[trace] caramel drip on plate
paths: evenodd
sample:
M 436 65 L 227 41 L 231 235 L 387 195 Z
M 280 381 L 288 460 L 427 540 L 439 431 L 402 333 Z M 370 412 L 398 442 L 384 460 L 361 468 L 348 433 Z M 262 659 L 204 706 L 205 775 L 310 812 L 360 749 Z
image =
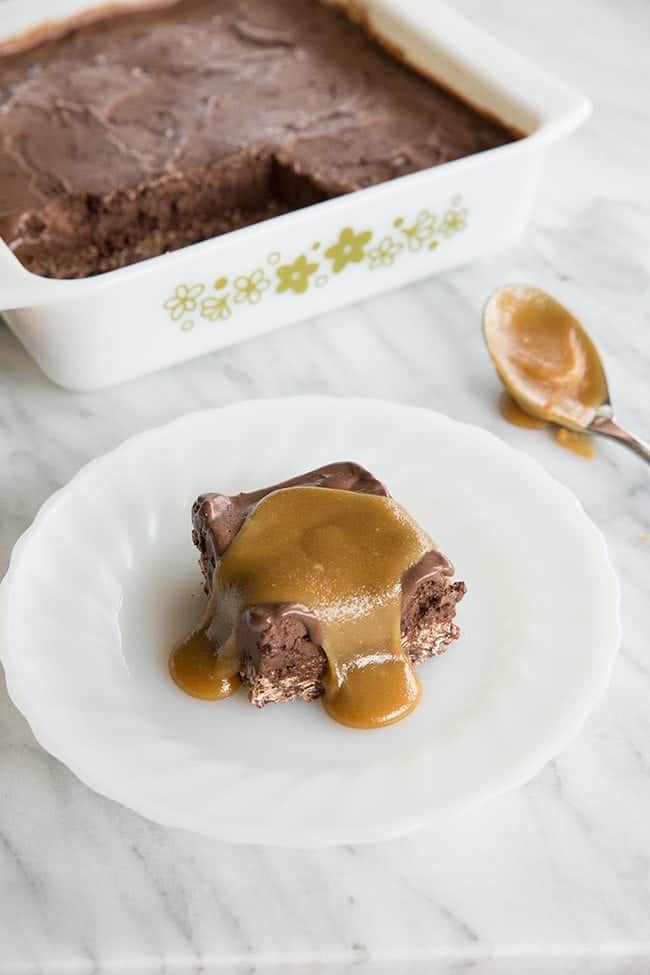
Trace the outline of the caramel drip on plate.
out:
M 231 695 L 239 688 L 241 681 L 239 674 L 239 658 L 237 653 L 221 649 L 217 652 L 215 642 L 209 635 L 206 627 L 201 627 L 174 646 L 170 656 L 169 663 L 170 674 L 179 687 L 191 696 L 204 700 L 220 700 Z
M 421 687 L 408 655 L 402 650 L 400 639 L 402 576 L 432 548 L 431 540 L 392 499 L 375 495 L 318 487 L 294 487 L 274 491 L 257 505 L 225 552 L 214 575 L 213 598 L 219 609 L 226 604 L 231 634 L 236 632 L 234 621 L 245 608 L 262 604 L 296 603 L 306 607 L 317 620 L 321 644 L 328 660 L 324 704 L 327 713 L 339 723 L 358 728 L 374 728 L 394 723 L 409 714 L 418 703 Z M 174 651 L 189 668 L 183 671 L 177 662 L 171 671 L 182 688 L 206 698 L 205 687 L 216 689 L 213 697 L 220 697 L 222 673 L 215 661 L 214 644 L 199 636 L 189 641 L 199 649 Z M 232 660 L 239 656 L 235 651 L 226 665 L 226 684 L 232 675 Z M 198 661 L 198 680 L 192 669 Z
M 169 671 L 176 684 L 189 695 L 202 700 L 220 700 L 233 694 L 241 684 L 239 655 L 233 630 L 234 620 L 232 602 L 224 602 L 220 615 L 216 614 L 218 591 L 213 590 L 205 610 L 201 624 L 173 647 L 169 659 Z

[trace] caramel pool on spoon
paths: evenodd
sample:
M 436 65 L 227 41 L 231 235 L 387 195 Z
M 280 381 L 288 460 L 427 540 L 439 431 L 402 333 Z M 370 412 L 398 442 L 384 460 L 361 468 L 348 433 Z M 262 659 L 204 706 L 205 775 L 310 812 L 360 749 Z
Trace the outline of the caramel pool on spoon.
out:
M 514 405 L 506 404 L 502 409 L 507 419 L 524 426 L 543 426 L 551 422 L 560 428 L 557 438 L 560 443 L 588 456 L 583 438 L 572 439 L 573 435 L 596 434 L 616 439 L 650 462 L 650 447 L 620 426 L 615 420 L 604 369 L 598 351 L 583 326 L 565 307 L 541 289 L 525 284 L 504 286 L 490 297 L 484 309 L 483 326 L 487 346 L 498 373 Z

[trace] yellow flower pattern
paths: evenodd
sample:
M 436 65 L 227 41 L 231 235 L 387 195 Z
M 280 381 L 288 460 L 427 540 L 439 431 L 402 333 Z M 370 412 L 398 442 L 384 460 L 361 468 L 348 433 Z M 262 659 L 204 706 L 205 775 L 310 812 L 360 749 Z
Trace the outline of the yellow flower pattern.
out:
M 339 274 L 351 265 L 362 265 L 372 271 L 388 268 L 405 260 L 405 256 L 436 248 L 449 238 L 465 230 L 468 224 L 468 212 L 460 195 L 455 195 L 440 217 L 430 209 L 423 209 L 410 221 L 402 215 L 396 216 L 389 224 L 394 230 L 381 238 L 377 234 L 375 246 L 367 247 L 375 235 L 373 230 L 356 231 L 350 226 L 343 228 L 334 242 L 312 242 L 291 262 L 282 262 L 283 254 L 276 250 L 265 256 L 265 266 L 233 278 L 219 277 L 210 286 L 217 292 L 203 296 L 207 287 L 202 283 L 177 285 L 172 296 L 163 302 L 163 308 L 182 331 L 194 331 L 195 321 L 186 316 L 198 311 L 201 319 L 210 322 L 229 320 L 241 304 L 257 305 L 271 288 L 275 278 L 275 294 L 290 293 L 300 295 L 311 289 L 328 287 L 333 279 L 331 274 Z
M 305 255 L 301 255 L 291 265 L 283 265 L 277 268 L 276 274 L 279 281 L 276 291 L 280 293 L 290 290 L 297 294 L 301 294 L 305 292 L 309 285 L 309 279 L 317 270 L 319 266 L 318 263 L 309 263 Z
M 361 263 L 365 257 L 365 246 L 373 235 L 373 231 L 364 231 L 356 234 L 351 227 L 346 227 L 341 231 L 338 241 L 325 251 L 325 256 L 333 262 L 332 271 L 339 274 L 349 263 Z
M 369 263 L 370 270 L 374 270 L 393 265 L 397 256 L 403 249 L 403 244 L 389 236 L 382 239 L 376 248 L 370 249 L 368 253 Z
M 243 275 L 235 278 L 234 283 L 235 292 L 234 301 L 239 304 L 245 302 L 255 305 L 260 302 L 264 291 L 270 287 L 271 283 L 262 269 L 257 269 L 249 275 Z
M 213 296 L 206 297 L 201 303 L 201 316 L 209 321 L 226 320 L 231 317 L 232 311 L 229 302 L 229 295 L 219 297 Z
M 467 210 L 462 207 L 449 209 L 444 215 L 440 227 L 440 232 L 444 237 L 449 237 L 465 229 L 467 218 Z
M 199 284 L 189 287 L 185 284 L 181 284 L 176 287 L 174 294 L 165 302 L 163 306 L 170 314 L 172 321 L 178 321 L 184 314 L 192 312 L 196 309 L 198 299 L 204 291 L 204 284 Z
M 410 226 L 401 228 L 401 233 L 405 235 L 408 249 L 412 252 L 417 252 L 421 250 L 425 243 L 433 238 L 436 232 L 436 219 L 435 214 L 428 210 L 422 210 L 418 215 L 415 222 Z

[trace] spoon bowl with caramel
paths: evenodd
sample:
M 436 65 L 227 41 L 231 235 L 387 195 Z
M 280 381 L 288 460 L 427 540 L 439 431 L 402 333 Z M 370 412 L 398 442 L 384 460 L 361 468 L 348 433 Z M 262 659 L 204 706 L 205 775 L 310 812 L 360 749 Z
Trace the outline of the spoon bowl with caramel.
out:
M 597 349 L 581 322 L 566 308 L 542 289 L 526 284 L 512 284 L 499 289 L 491 295 L 486 304 L 483 316 L 484 335 L 491 358 L 513 404 L 512 409 L 522 411 L 521 425 L 536 426 L 551 423 L 565 431 L 581 434 L 597 434 L 617 439 L 650 463 L 650 447 L 616 422 L 604 368 Z

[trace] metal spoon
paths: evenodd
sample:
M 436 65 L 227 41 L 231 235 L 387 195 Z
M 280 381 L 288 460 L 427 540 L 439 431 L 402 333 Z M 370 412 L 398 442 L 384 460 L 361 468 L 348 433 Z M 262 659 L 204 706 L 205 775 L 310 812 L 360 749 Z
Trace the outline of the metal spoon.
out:
M 604 436 L 620 441 L 650 464 L 650 446 L 620 426 L 615 419 L 604 369 L 598 352 L 583 326 L 568 310 L 543 290 L 532 286 L 517 284 L 503 287 L 492 294 L 486 303 L 483 315 L 483 330 L 488 349 L 498 372 L 509 394 L 526 413 L 574 431 Z M 519 357 L 513 341 L 519 344 Z

